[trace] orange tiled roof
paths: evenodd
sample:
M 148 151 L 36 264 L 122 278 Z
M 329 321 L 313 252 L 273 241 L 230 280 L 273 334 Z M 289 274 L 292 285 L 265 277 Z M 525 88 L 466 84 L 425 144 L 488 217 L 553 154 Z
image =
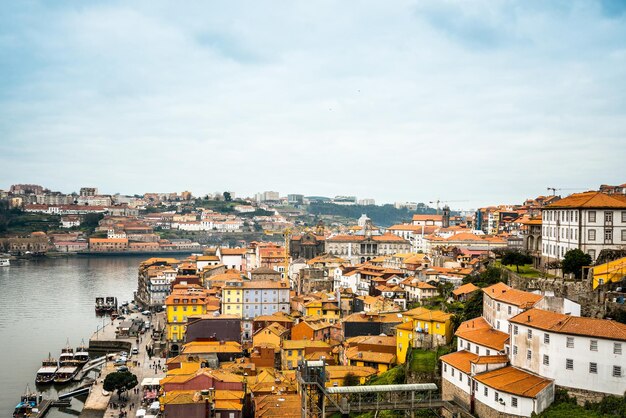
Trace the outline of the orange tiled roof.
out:
M 481 321 L 471 320 L 463 323 L 457 330 L 455 334 L 459 337 L 476 344 L 494 349 L 499 351 L 503 351 L 505 342 L 509 339 L 509 334 L 493 329 L 487 322 L 486 326 L 481 326 L 474 328 L 470 326 L 470 322 L 473 326 L 477 322 Z M 486 323 L 485 319 L 481 318 Z
M 482 290 L 488 296 L 495 300 L 523 308 L 530 308 L 544 296 L 527 292 L 512 288 L 503 283 L 499 282 Z
M 443 215 L 429 214 L 414 214 L 412 218 L 413 221 L 425 221 L 429 220 L 438 221 L 442 221 L 443 219 Z
M 532 398 L 536 397 L 539 393 L 552 384 L 552 381 L 510 366 L 502 368 L 476 375 L 474 378 L 478 381 L 498 391 L 520 396 Z
M 465 350 L 455 352 L 440 357 L 440 360 L 461 371 L 467 374 L 471 373 L 471 362 L 476 360 L 480 357 L 476 354 L 472 353 Z
M 546 209 L 567 208 L 626 208 L 626 195 L 612 194 L 608 194 L 596 191 L 590 191 L 586 192 L 573 194 L 547 206 Z
M 510 322 L 544 330 L 559 333 L 626 341 L 626 324 L 622 324 L 612 320 L 572 316 L 533 308 L 522 313 L 510 319 Z
M 453 295 L 458 296 L 471 293 L 479 289 L 478 287 L 471 283 L 467 283 L 452 291 Z
M 396 358 L 395 354 L 390 353 L 367 351 L 360 351 L 358 346 L 354 346 L 349 348 L 345 351 L 346 358 L 350 360 L 368 362 L 372 363 L 391 364 L 395 362 Z

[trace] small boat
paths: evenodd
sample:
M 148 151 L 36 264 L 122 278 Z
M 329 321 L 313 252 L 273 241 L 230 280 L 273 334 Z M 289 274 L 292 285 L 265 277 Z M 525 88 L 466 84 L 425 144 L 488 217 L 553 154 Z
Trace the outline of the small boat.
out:
M 103 313 L 105 310 L 105 299 L 102 297 L 96 297 L 95 304 L 95 309 L 97 313 Z
M 0 267 L 6 267 L 10 266 L 10 260 L 7 258 L 0 258 Z
M 59 358 L 59 365 L 60 367 L 67 366 L 74 366 L 74 352 L 73 348 L 69 345 L 69 341 L 68 339 L 67 346 L 61 350 L 61 354 Z
M 78 372 L 80 368 L 76 366 L 72 365 L 66 366 L 61 366 L 55 374 L 54 381 L 55 384 L 63 384 L 71 382 Z
M 112 312 L 117 310 L 118 306 L 117 298 L 115 297 L 106 297 L 105 304 L 105 311 L 108 312 Z
M 52 358 L 50 352 L 48 358 L 42 361 L 42 366 L 37 372 L 35 382 L 40 385 L 49 384 L 53 382 L 55 375 L 58 369 L 58 364 L 56 359 Z
M 15 408 L 13 414 L 13 418 L 24 417 L 29 417 L 34 414 L 38 413 L 37 407 L 41 399 L 35 392 L 31 392 L 29 387 L 27 384 L 25 393 L 21 396 L 20 401 Z
M 88 347 L 85 346 L 84 340 L 82 340 L 80 346 L 76 348 L 76 350 L 74 354 L 74 363 L 82 367 L 83 365 L 87 363 L 90 359 L 88 351 Z

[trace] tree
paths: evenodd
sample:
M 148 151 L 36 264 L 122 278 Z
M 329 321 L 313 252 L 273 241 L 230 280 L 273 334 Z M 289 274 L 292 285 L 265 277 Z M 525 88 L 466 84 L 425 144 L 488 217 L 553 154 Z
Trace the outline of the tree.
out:
M 232 201 L 232 197 L 230 192 L 226 191 L 224 192 L 223 193 L 224 199 L 227 203 L 228 202 Z
M 128 371 L 122 372 L 114 372 L 107 375 L 104 381 L 103 386 L 104 390 L 111 392 L 113 391 L 117 391 L 119 396 L 125 391 L 134 388 L 138 383 L 137 376 Z
M 504 251 L 501 262 L 505 265 L 516 265 L 516 270 L 519 274 L 519 266 L 522 265 L 528 264 L 532 262 L 532 258 L 528 255 L 518 251 Z
M 586 266 L 590 266 L 592 262 L 591 256 L 585 253 L 579 249 L 574 249 L 566 252 L 562 261 L 562 267 L 563 273 L 572 273 L 575 275 L 576 279 L 580 279 L 582 275 L 582 267 Z
M 105 216 L 101 213 L 89 213 L 84 216 L 84 217 L 80 225 L 86 228 L 87 228 L 91 231 L 95 230 L 95 228 L 99 225 L 99 221 Z
M 353 373 L 350 372 L 345 375 L 343 382 L 343 386 L 358 386 L 360 383 L 359 378 Z

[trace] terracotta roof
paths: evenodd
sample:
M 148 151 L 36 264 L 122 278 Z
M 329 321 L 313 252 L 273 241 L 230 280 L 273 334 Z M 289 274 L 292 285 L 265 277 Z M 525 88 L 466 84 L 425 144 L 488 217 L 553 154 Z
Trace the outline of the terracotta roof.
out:
M 282 343 L 283 350 L 296 349 L 301 349 L 313 347 L 316 348 L 330 348 L 329 344 L 323 341 L 299 340 L 284 340 Z
M 223 255 L 245 255 L 248 249 L 244 248 L 220 248 L 220 254 Z
M 429 220 L 438 221 L 442 221 L 443 219 L 443 215 L 431 214 L 414 214 L 412 218 L 413 221 L 425 221 Z
M 612 320 L 572 316 L 533 308 L 522 313 L 510 319 L 509 322 L 557 333 L 576 335 L 609 339 L 614 340 L 626 341 L 626 325 Z
M 331 379 L 340 379 L 344 378 L 348 374 L 352 374 L 358 377 L 367 377 L 372 376 L 377 374 L 377 370 L 371 367 L 355 366 L 329 365 L 325 366 L 326 375 Z
M 499 282 L 482 290 L 488 296 L 495 300 L 522 308 L 526 309 L 532 307 L 536 303 L 543 298 L 543 296 L 527 292 L 512 288 L 503 283 Z
M 503 392 L 524 397 L 535 398 L 539 393 L 552 384 L 552 381 L 510 366 L 502 368 L 476 375 L 474 379 L 500 392 Z
M 480 289 L 478 287 L 471 283 L 467 283 L 452 291 L 453 295 L 458 296 L 468 294 Z
M 480 320 L 486 322 L 482 317 L 475 320 L 466 321 L 460 325 L 455 334 L 455 335 L 470 342 L 496 350 L 503 351 L 505 342 L 509 339 L 509 334 L 493 329 L 487 322 L 487 326 L 483 325 Z M 474 325 L 478 325 L 476 328 L 472 327 Z
M 547 206 L 546 209 L 569 208 L 626 208 L 626 195 L 612 194 L 608 194 L 596 191 L 591 191 L 587 192 L 573 194 Z
M 359 361 L 369 362 L 373 363 L 392 364 L 395 362 L 396 358 L 395 354 L 390 353 L 367 351 L 360 351 L 358 346 L 354 346 L 349 348 L 345 352 L 346 358 L 350 360 Z
M 440 360 L 461 371 L 469 375 L 471 371 L 471 362 L 476 360 L 480 357 L 476 354 L 472 353 L 465 350 L 455 352 L 440 357 Z

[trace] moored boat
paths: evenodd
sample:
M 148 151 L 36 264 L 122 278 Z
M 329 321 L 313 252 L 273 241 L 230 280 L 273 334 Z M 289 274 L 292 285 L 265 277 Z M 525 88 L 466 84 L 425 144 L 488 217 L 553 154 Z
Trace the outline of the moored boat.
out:
M 96 313 L 103 313 L 105 310 L 105 299 L 102 297 L 96 297 L 95 303 L 95 307 Z
M 80 346 L 76 348 L 76 350 L 74 354 L 74 363 L 82 367 L 83 365 L 87 363 L 90 359 L 88 351 L 88 347 L 85 346 L 84 340 L 82 340 Z
M 0 267 L 3 267 L 10 266 L 10 262 L 9 258 L 3 255 L 0 255 Z
M 106 297 L 105 304 L 105 308 L 106 312 L 110 312 L 117 311 L 118 305 L 117 298 L 115 297 Z
M 27 385 L 25 393 L 21 396 L 20 401 L 16 406 L 13 413 L 13 418 L 24 417 L 29 417 L 33 414 L 38 412 L 37 407 L 41 399 L 35 392 L 31 392 L 29 386 Z
M 49 354 L 48 358 L 42 361 L 42 366 L 37 372 L 35 382 L 36 380 L 36 384 L 51 384 L 53 381 L 56 373 L 58 369 L 58 364 L 56 360 Z
M 74 352 L 73 348 L 69 346 L 69 339 L 66 347 L 62 349 L 61 354 L 59 357 L 59 365 L 60 367 L 67 366 L 73 366 L 74 364 Z
M 55 384 L 63 384 L 71 382 L 78 372 L 80 368 L 74 365 L 68 365 L 66 366 L 61 366 L 55 374 L 54 381 Z

